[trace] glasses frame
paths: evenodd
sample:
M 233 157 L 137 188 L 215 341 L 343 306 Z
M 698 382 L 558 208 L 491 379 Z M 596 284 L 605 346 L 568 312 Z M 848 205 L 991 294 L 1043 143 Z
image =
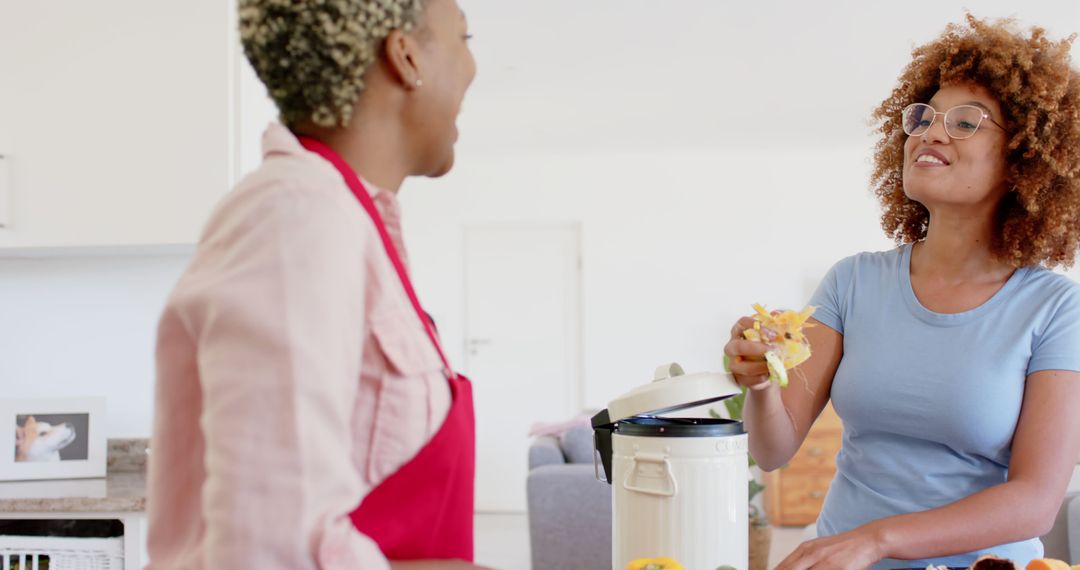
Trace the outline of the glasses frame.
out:
M 905 107 L 901 114 L 901 126 L 907 136 L 920 136 L 928 132 L 935 122 L 939 114 L 945 117 L 944 128 L 946 133 L 950 138 L 958 140 L 963 140 L 974 136 L 978 131 L 984 120 L 988 120 L 1004 132 L 1008 133 L 1007 129 L 992 118 L 988 112 L 978 106 L 965 104 L 952 107 L 943 112 L 939 112 L 935 108 L 928 104 L 922 103 L 912 103 Z M 947 115 L 955 110 L 962 108 L 970 108 L 979 112 L 980 116 L 980 120 L 971 133 L 965 136 L 956 136 L 950 131 Z M 924 130 L 918 134 L 908 133 L 905 127 L 906 123 L 904 119 L 910 109 L 921 106 L 930 110 L 933 114 L 930 124 L 926 126 Z

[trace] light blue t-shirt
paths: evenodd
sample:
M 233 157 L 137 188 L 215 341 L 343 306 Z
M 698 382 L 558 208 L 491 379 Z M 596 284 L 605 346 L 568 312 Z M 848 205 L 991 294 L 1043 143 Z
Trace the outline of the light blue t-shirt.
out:
M 817 309 L 814 318 L 843 335 L 843 356 L 830 389 L 833 405 L 843 422 L 844 432 L 835 475 L 817 525 L 819 536 L 835 535 L 880 518 L 943 506 L 1006 481 L 1014 432 L 1018 421 L 1027 375 L 1049 369 L 1080 371 L 1080 284 L 1043 268 L 1020 268 L 993 297 L 975 309 L 957 314 L 938 314 L 923 307 L 914 295 L 910 280 L 910 244 L 891 251 L 859 254 L 840 261 L 831 269 L 810 301 Z M 980 553 L 992 553 L 1014 560 L 1021 569 L 1044 552 L 1038 538 L 952 557 L 913 561 L 883 560 L 873 569 L 924 568 L 930 563 L 967 568 Z

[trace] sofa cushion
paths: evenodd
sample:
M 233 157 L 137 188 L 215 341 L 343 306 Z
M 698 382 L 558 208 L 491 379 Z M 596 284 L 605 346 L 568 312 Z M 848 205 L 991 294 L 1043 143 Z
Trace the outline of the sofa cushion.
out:
M 566 458 L 568 463 L 593 463 L 593 431 L 590 426 L 576 426 L 564 432 L 560 436 L 560 445 Z
M 530 471 L 536 468 L 544 465 L 557 464 L 561 465 L 566 463 L 566 460 L 561 449 L 560 443 L 556 437 L 552 436 L 540 436 L 534 439 L 528 450 L 528 467 Z

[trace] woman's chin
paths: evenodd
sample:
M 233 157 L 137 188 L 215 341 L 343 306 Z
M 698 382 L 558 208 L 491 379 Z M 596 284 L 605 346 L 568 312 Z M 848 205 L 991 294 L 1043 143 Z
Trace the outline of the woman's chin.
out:
M 427 176 L 433 178 L 439 178 L 449 173 L 452 169 L 455 163 L 455 154 L 452 146 L 448 153 L 446 154 L 444 159 L 439 162 L 437 166 L 429 170 Z
M 948 194 L 941 189 L 922 184 L 905 184 L 904 189 L 904 193 L 910 200 L 924 204 L 928 201 L 932 202 Z

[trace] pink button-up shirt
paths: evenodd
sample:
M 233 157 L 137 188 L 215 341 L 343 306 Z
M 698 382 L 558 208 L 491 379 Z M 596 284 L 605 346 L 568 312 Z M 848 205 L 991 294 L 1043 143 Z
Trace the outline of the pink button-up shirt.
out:
M 305 150 L 287 128 L 275 124 L 263 136 L 263 164 L 222 201 L 208 222 L 193 260 L 168 300 L 158 331 L 155 419 L 148 480 L 149 552 L 152 569 L 385 569 L 389 566 L 375 542 L 355 530 L 348 516 L 368 492 L 416 455 L 441 427 L 451 403 L 442 364 L 403 289 L 372 222 L 331 164 Z M 368 186 L 401 253 L 399 208 L 394 194 Z

